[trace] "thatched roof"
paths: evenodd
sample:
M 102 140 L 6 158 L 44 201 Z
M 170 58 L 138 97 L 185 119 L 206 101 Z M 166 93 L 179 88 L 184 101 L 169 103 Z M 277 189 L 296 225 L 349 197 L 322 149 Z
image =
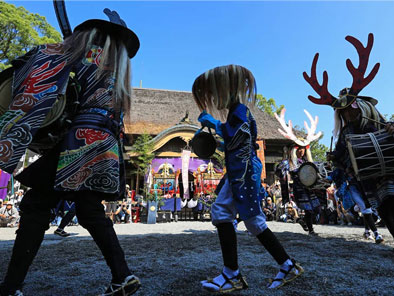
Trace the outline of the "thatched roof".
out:
M 126 123 L 126 134 L 139 134 L 148 133 L 152 135 L 156 135 L 165 130 L 179 123 L 184 118 L 187 111 L 189 112 L 188 116 L 192 124 L 198 124 L 197 118 L 200 113 L 198 108 L 193 99 L 192 92 L 164 90 L 141 88 L 133 88 L 133 96 L 131 116 L 131 121 Z M 274 139 L 277 140 L 286 140 L 278 133 L 279 124 L 274 118 L 256 108 L 253 113 L 256 119 L 258 127 L 259 137 L 266 140 Z

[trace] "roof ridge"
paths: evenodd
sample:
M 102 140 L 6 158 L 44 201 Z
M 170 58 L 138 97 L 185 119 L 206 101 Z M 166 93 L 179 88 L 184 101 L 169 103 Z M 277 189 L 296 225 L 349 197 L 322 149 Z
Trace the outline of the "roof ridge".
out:
M 193 92 L 189 91 L 177 90 L 161 89 L 151 88 L 147 88 L 133 87 L 133 90 L 152 90 L 159 91 L 172 92 L 189 93 L 191 94 Z

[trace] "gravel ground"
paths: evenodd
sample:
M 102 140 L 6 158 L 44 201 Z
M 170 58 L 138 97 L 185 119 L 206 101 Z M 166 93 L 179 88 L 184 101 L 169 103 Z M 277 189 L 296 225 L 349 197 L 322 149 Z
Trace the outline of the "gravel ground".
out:
M 268 222 L 269 226 L 283 244 L 290 255 L 300 262 L 305 269 L 305 274 L 294 282 L 277 290 L 271 291 L 266 288 L 267 279 L 275 275 L 278 269 L 277 265 L 255 238 L 247 234 L 242 222 L 239 228 L 238 242 L 240 271 L 246 276 L 250 288 L 235 295 L 394 295 L 394 242 L 387 229 L 379 228 L 386 240 L 381 246 L 362 239 L 363 228 L 354 226 L 315 225 L 315 230 L 319 233 L 320 237 L 309 237 L 298 224 Z M 149 225 L 139 224 L 114 225 L 125 253 L 127 262 L 132 270 L 141 280 L 143 287 L 134 295 L 211 295 L 201 290 L 199 282 L 209 276 L 216 276 L 220 271 L 222 266 L 218 238 L 214 227 L 208 222 L 180 222 L 174 223 Z M 73 235 L 64 239 L 53 234 L 53 227 L 46 233 L 44 242 L 28 274 L 23 291 L 25 295 L 96 295 L 103 291 L 110 279 L 110 273 L 97 247 L 83 227 L 73 226 L 65 229 Z M 5 267 L 8 263 L 13 243 L 15 229 L 0 228 L 0 267 L 0 279 L 4 277 Z

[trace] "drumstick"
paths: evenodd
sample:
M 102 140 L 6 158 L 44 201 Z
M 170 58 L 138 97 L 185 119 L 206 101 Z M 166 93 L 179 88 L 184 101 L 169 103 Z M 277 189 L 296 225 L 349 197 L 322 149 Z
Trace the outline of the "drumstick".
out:
M 385 124 L 381 122 L 374 119 L 369 118 L 364 116 L 362 116 L 362 118 L 375 122 L 379 124 Z

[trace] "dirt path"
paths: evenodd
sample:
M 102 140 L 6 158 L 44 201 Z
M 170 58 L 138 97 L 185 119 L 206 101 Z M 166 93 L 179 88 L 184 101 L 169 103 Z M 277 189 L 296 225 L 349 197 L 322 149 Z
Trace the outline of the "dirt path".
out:
M 386 229 L 380 229 L 386 239 L 386 243 L 379 245 L 360 239 L 363 229 L 359 227 L 319 225 L 315 228 L 321 237 L 308 237 L 299 225 L 271 222 L 269 226 L 277 235 L 290 255 L 297 259 L 306 270 L 305 275 L 289 285 L 273 292 L 265 288 L 268 278 L 274 276 L 278 270 L 276 264 L 255 238 L 245 233 L 242 222 L 238 236 L 239 258 L 242 273 L 247 277 L 250 288 L 236 295 L 394 295 L 394 241 Z M 135 295 L 210 295 L 200 289 L 199 281 L 209 276 L 216 276 L 221 270 L 221 254 L 215 228 L 208 222 L 180 222 L 176 223 L 149 225 L 143 224 L 115 225 L 130 268 L 141 279 L 143 286 Z M 110 273 L 95 244 L 83 228 L 74 226 L 66 229 L 74 235 L 67 238 L 60 238 L 53 234 L 54 228 L 50 229 L 25 281 L 24 294 L 28 296 L 33 295 L 98 295 L 110 280 Z M 5 267 L 8 263 L 15 234 L 13 229 L 0 228 L 0 248 L 2 256 L 0 258 L 0 279 L 4 277 Z

